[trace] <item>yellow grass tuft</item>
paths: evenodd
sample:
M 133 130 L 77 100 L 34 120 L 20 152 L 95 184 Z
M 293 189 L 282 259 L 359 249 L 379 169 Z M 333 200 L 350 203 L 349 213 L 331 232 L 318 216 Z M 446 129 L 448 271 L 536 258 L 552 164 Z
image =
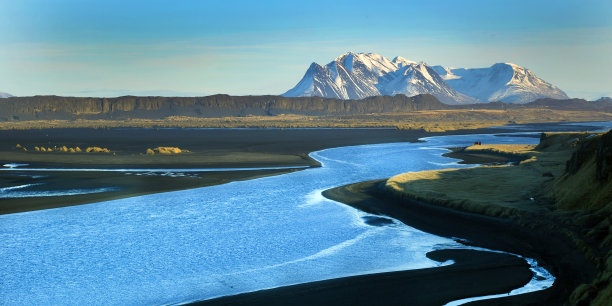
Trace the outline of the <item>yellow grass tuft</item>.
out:
M 156 148 L 150 149 L 150 148 L 146 150 L 146 154 L 149 155 L 160 154 L 165 155 L 169 155 L 185 153 L 189 153 L 191 151 L 187 150 L 181 149 L 177 147 L 163 147 L 161 146 Z
M 34 146 L 34 151 L 39 152 L 48 152 L 71 153 L 80 153 L 84 152 L 89 153 L 110 153 L 111 151 L 107 148 L 103 148 L 95 146 L 91 147 L 88 147 L 84 150 L 77 146 L 75 147 L 70 147 L 63 145 L 65 146 L 51 148 L 51 147 L 38 146 Z M 28 151 L 24 146 L 21 150 Z
M 570 153 L 566 151 L 562 158 L 558 155 L 549 154 L 545 156 L 535 149 L 535 145 L 484 144 L 467 147 L 464 151 L 468 153 L 488 153 L 506 155 L 518 155 L 528 158 L 516 166 L 507 165 L 499 166 L 483 166 L 471 168 L 436 170 L 401 174 L 388 179 L 386 186 L 390 191 L 401 196 L 424 201 L 444 204 L 449 206 L 492 215 L 510 214 L 518 209 L 523 210 L 536 211 L 544 208 L 535 203 L 550 202 L 551 194 L 540 189 L 541 184 L 551 180 L 550 175 L 557 176 L 563 172 L 565 163 Z
M 107 148 L 102 148 L 95 146 L 94 147 L 90 147 L 86 148 L 85 152 L 90 153 L 110 153 L 110 150 Z
M 473 145 L 465 148 L 464 151 L 466 152 L 475 153 L 479 152 L 486 153 L 498 153 L 520 155 L 524 155 L 529 153 L 533 153 L 533 151 L 537 145 L 508 144 L 484 144 L 482 145 Z

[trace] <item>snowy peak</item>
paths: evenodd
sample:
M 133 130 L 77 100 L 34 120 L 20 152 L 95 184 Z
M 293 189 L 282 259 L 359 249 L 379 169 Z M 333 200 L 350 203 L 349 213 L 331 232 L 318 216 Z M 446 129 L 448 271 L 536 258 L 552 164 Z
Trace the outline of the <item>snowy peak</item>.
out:
M 426 93 L 434 95 L 441 101 L 447 104 L 465 104 L 478 102 L 476 100 L 459 93 L 453 89 L 429 66 L 423 63 L 410 63 L 402 66 L 388 78 L 388 82 L 381 82 L 385 87 L 379 87 L 384 95 L 404 94 L 410 96 Z
M 387 73 L 396 70 L 397 66 L 391 61 L 385 57 L 374 53 L 358 53 L 348 52 L 338 57 L 328 65 L 330 65 L 334 63 L 341 64 L 347 71 L 352 72 L 354 68 L 358 68 L 361 72 L 365 73 L 366 71 L 371 72 L 379 76 Z
M 540 98 L 568 99 L 567 95 L 561 90 L 553 85 L 539 78 L 532 72 L 528 69 L 512 63 L 498 63 L 486 68 L 449 68 L 441 66 L 435 66 L 434 69 L 449 85 L 459 92 L 485 102 L 501 101 L 512 103 L 527 103 Z
M 424 63 L 417 63 L 398 56 L 391 60 L 379 54 L 346 52 L 324 66 L 313 63 L 299 83 L 283 95 L 289 97 L 314 96 L 343 99 L 362 99 L 370 96 L 403 94 L 410 96 L 421 94 L 432 94 L 446 104 L 459 104 L 500 101 L 512 103 L 526 103 L 542 98 L 568 99 L 567 95 L 557 87 L 539 78 L 528 69 L 512 63 L 498 63 L 486 68 L 455 68 L 440 66 L 431 67 Z
M 13 95 L 7 93 L 1 92 L 0 93 L 0 98 L 6 98 L 13 97 Z
M 402 57 L 398 56 L 391 61 L 398 67 L 400 67 L 407 66 L 412 64 L 416 64 L 416 62 L 408 60 Z
M 372 96 L 404 94 L 410 96 L 421 94 L 432 94 L 442 101 L 449 104 L 468 103 L 473 103 L 477 101 L 457 92 L 444 82 L 431 67 L 423 63 L 418 63 L 398 57 L 391 60 L 381 55 L 373 53 L 358 53 L 348 52 L 341 55 L 323 67 L 314 62 L 299 83 L 283 95 L 289 97 L 316 96 L 343 99 L 361 99 Z

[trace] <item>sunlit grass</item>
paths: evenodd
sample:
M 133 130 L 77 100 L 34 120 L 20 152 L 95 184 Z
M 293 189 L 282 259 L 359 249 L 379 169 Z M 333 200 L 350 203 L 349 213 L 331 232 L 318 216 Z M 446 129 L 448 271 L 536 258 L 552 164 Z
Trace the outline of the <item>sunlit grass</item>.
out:
M 0 122 L 0 129 L 61 128 L 98 128 L 133 127 L 152 128 L 156 127 L 237 128 L 265 128 L 269 127 L 282 128 L 305 128 L 322 127 L 329 128 L 384 127 L 409 130 L 423 130 L 433 132 L 439 132 L 462 129 L 472 129 L 504 125 L 509 123 L 562 122 L 606 121 L 612 120 L 612 114 L 590 111 L 568 111 L 544 109 L 515 109 L 511 110 L 441 110 L 419 111 L 404 113 L 382 113 L 358 115 L 320 116 L 292 115 L 258 116 L 206 118 L 179 116 L 173 116 L 162 119 L 90 120 L 56 120 L 12 121 Z
M 511 214 L 516 209 L 535 211 L 542 210 L 542 206 L 535 203 L 552 203 L 551 194 L 540 188 L 542 184 L 561 174 L 564 168 L 566 159 L 555 157 L 543 156 L 542 152 L 535 150 L 536 145 L 485 144 L 467 147 L 465 151 L 471 153 L 488 153 L 508 155 L 519 155 L 527 158 L 518 165 L 484 166 L 471 168 L 436 170 L 401 174 L 391 178 L 387 181 L 386 186 L 395 193 L 406 197 L 429 202 L 441 203 L 450 206 L 491 215 Z
M 159 146 L 161 147 L 152 148 L 154 149 L 149 148 L 146 150 L 146 154 L 149 155 L 159 154 L 166 155 L 179 154 L 183 153 L 187 153 L 191 152 L 189 150 L 181 149 L 177 147 L 167 147 Z

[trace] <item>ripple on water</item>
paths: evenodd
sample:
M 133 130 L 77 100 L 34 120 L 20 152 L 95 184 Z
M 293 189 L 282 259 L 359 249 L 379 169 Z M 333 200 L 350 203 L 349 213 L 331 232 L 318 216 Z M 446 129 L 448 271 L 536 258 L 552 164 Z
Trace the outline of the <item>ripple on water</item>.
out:
M 324 166 L 281 175 L 202 188 L 155 194 L 98 203 L 0 216 L 0 255 L 1 303 L 12 304 L 93 304 L 103 300 L 110 304 L 160 304 L 177 303 L 325 279 L 378 272 L 435 267 L 441 264 L 426 257 L 426 253 L 442 246 L 462 246 L 455 241 L 425 233 L 383 216 L 373 216 L 320 197 L 320 190 L 360 181 L 386 178 L 404 172 L 443 168 L 454 159 L 439 156 L 441 152 L 419 148 L 468 145 L 473 142 L 474 135 L 428 138 L 428 143 L 396 143 L 327 149 L 310 154 Z M 537 141 L 538 139 L 503 137 L 504 143 Z M 491 135 L 478 135 L 483 142 L 492 143 L 496 138 Z

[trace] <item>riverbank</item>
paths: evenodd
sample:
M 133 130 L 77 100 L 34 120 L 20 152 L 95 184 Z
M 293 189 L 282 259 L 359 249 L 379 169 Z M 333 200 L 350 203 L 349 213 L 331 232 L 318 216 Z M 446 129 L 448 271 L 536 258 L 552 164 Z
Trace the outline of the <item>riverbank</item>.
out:
M 608 166 L 612 156 L 612 131 L 605 134 L 578 133 L 543 134 L 539 145 L 533 148 L 514 146 L 491 148 L 468 148 L 462 151 L 467 152 L 507 155 L 512 154 L 525 159 L 515 166 L 483 166 L 474 168 L 438 170 L 402 174 L 378 183 L 378 187 L 367 189 L 362 193 L 376 197 L 384 197 L 400 206 L 413 206 L 416 210 L 429 206 L 473 215 L 475 224 L 479 219 L 493 220 L 500 229 L 509 226 L 508 230 L 494 235 L 477 235 L 473 238 L 466 237 L 478 245 L 525 255 L 537 259 L 557 277 L 554 287 L 540 294 L 543 301 L 556 303 L 605 305 L 611 296 L 610 272 L 612 268 L 612 232 L 609 225 L 612 208 L 612 167 Z M 523 231 L 522 238 L 507 245 L 510 238 L 517 237 Z M 347 190 L 356 190 L 360 188 L 350 185 Z M 335 198 L 344 202 L 345 198 Z
M 41 193 L 27 197 L 5 198 L 0 198 L 0 215 L 5 214 L 85 204 L 156 193 L 196 188 L 222 184 L 237 181 L 255 179 L 261 177 L 282 174 L 302 170 L 300 169 L 259 170 L 196 172 L 183 172 L 179 171 L 167 172 L 60 172 L 0 171 L 0 187 L 32 185 L 26 188 L 14 189 L 15 192 Z M 59 193 L 64 192 L 68 193 L 73 189 L 83 190 L 80 194 L 48 196 L 44 194 L 54 192 Z M 84 193 L 88 191 L 98 190 L 102 188 L 112 188 L 101 192 Z
M 308 156 L 310 152 L 335 147 L 379 143 L 402 142 L 416 142 L 420 137 L 456 134 L 497 133 L 516 131 L 514 127 L 504 127 L 434 133 L 418 130 L 376 129 L 135 129 L 82 129 L 0 130 L 0 165 L 12 163 L 24 164 L 33 168 L 168 168 L 175 169 L 206 168 L 310 167 L 318 167 L 319 163 Z M 13 187 L 34 184 L 20 191 L 42 192 L 41 196 L 23 198 L 0 198 L 0 214 L 34 210 L 98 202 L 153 193 L 217 185 L 233 181 L 286 173 L 293 170 L 222 171 L 184 174 L 179 171 L 144 175 L 120 173 L 80 172 L 27 172 L 16 170 L 0 172 L 0 188 Z M 95 189 L 112 188 L 104 192 L 65 196 L 42 196 L 46 192 L 53 192 L 75 189 Z M 176 147 L 189 152 L 177 154 L 147 154 L 147 150 L 158 147 Z M 537 130 L 549 128 L 576 128 L 572 126 L 559 127 L 549 124 L 531 124 L 522 130 Z M 84 152 L 87 147 L 107 148 L 109 152 Z M 62 151 L 62 147 L 83 149 L 78 153 Z M 41 147 L 54 149 L 42 152 Z
M 378 180 L 358 183 L 326 190 L 324 196 L 369 213 L 395 218 L 408 225 L 435 235 L 449 238 L 460 237 L 469 245 L 519 254 L 534 259 L 556 277 L 554 285 L 549 289 L 514 296 L 485 300 L 472 303 L 483 305 L 524 305 L 528 304 L 551 305 L 594 303 L 604 305 L 608 297 L 605 287 L 609 279 L 606 269 L 605 259 L 594 255 L 604 255 L 606 247 L 593 242 L 593 231 L 598 226 L 585 226 L 586 221 L 599 225 L 600 211 L 555 211 L 550 202 L 543 201 L 538 197 L 537 203 L 545 207 L 531 207 L 525 203 L 516 203 L 511 207 L 491 201 L 475 204 L 467 202 L 464 197 L 454 203 L 458 206 L 446 205 L 441 199 L 425 201 L 388 191 L 387 180 Z M 266 290 L 205 301 L 201 305 L 238 304 L 282 304 L 287 301 L 303 304 L 321 303 L 330 304 L 406 304 L 439 305 L 449 301 L 451 297 L 435 289 L 441 279 L 466 292 L 483 270 L 492 268 L 476 267 L 457 278 L 448 277 L 439 268 L 419 270 L 419 290 L 409 291 L 414 284 L 400 272 L 386 273 L 387 278 L 395 277 L 397 281 L 393 282 L 378 275 L 363 275 L 353 279 L 339 279 Z M 462 148 L 448 154 L 454 157 L 466 157 L 464 163 L 523 163 L 522 171 L 540 171 L 535 180 L 526 180 L 533 188 L 519 187 L 509 188 L 502 194 L 502 198 L 522 197 L 521 192 L 531 191 L 544 183 L 563 178 L 565 163 L 577 146 L 564 146 L 561 142 L 574 143 L 576 137 L 585 143 L 594 138 L 588 134 L 578 134 L 569 136 L 555 135 L 544 138 L 538 149 L 546 152 L 534 152 L 535 146 L 507 146 Z M 435 186 L 456 195 L 457 190 L 468 189 L 479 199 L 478 193 L 489 186 L 479 187 L 454 177 L 453 180 L 443 181 Z M 508 177 L 504 170 L 517 171 L 517 167 L 490 166 L 478 169 L 464 169 L 456 171 L 485 171 L 489 175 Z M 492 274 L 484 282 L 505 281 L 512 283 L 513 274 Z M 482 177 L 482 173 L 470 173 L 481 180 L 471 181 L 477 185 L 490 179 L 499 184 L 499 177 Z M 481 296 L 490 294 L 484 284 L 482 291 L 472 292 L 467 296 Z M 416 187 L 414 193 L 422 196 L 423 187 L 432 187 L 427 184 Z M 516 182 L 525 183 L 524 173 L 513 173 L 518 176 Z M 479 261 L 486 260 L 477 254 L 471 254 Z M 449 170 L 434 171 L 438 176 Z M 571 217 L 577 217 L 580 221 L 571 222 Z M 438 275 L 430 280 L 426 275 Z M 461 188 L 453 189 L 459 181 Z M 589 238 L 583 233 L 592 233 Z M 606 239 L 600 236 L 599 243 Z M 368 286 L 359 286 L 362 281 Z M 452 155 L 458 152 L 462 155 Z
M 183 173 L 179 169 L 206 168 L 310 167 L 318 167 L 319 163 L 308 156 L 310 152 L 332 147 L 391 142 L 410 142 L 433 134 L 422 131 L 403 131 L 391 129 L 160 129 L 44 129 L 40 130 L 24 130 L 0 131 L 0 166 L 11 163 L 28 165 L 19 168 L 91 168 L 150 169 L 161 168 L 178 169 L 170 173 L 89 172 L 37 172 L 13 170 L 0 172 L 0 189 L 33 184 L 18 191 L 42 192 L 40 196 L 21 198 L 0 198 L 0 214 L 19 212 L 98 202 L 153 193 L 195 188 L 227 183 L 233 181 L 253 179 L 259 177 L 286 173 L 300 169 L 198 172 Z M 95 189 L 114 188 L 105 192 L 60 196 L 42 196 L 46 192 L 55 192 L 76 189 Z M 157 147 L 177 147 L 190 152 L 180 154 L 146 154 L 148 149 Z M 80 153 L 63 152 L 59 150 L 48 152 L 36 151 L 34 147 L 59 148 L 63 147 L 72 148 L 79 147 L 83 149 Z M 84 153 L 86 147 L 109 148 L 109 153 Z
M 428 258 L 442 262 L 453 259 L 454 264 L 436 268 L 372 274 L 341 278 L 283 287 L 224 297 L 194 303 L 191 305 L 404 305 L 408 304 L 421 305 L 442 305 L 451 301 L 468 297 L 507 292 L 525 284 L 531 279 L 531 273 L 525 261 L 510 255 L 470 250 L 440 250 L 427 253 Z M 470 282 L 465 281 L 465 275 L 470 275 Z

